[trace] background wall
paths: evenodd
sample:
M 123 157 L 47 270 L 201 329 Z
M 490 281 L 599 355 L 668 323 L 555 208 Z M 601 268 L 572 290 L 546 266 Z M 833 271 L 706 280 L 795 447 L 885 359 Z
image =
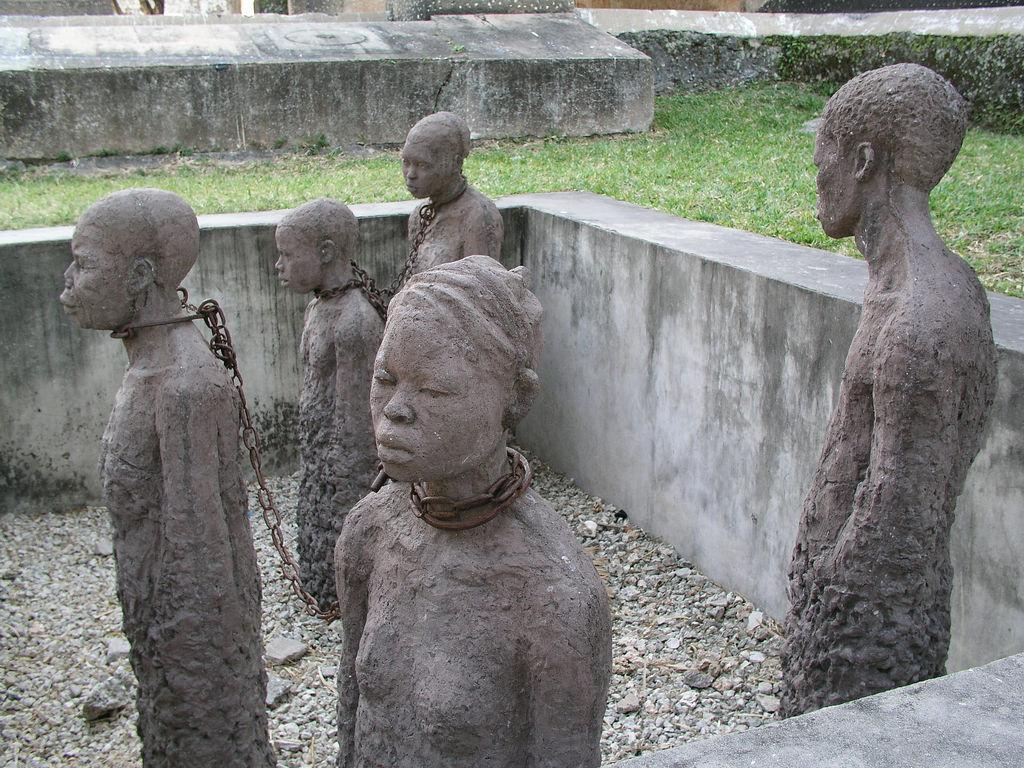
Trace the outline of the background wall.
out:
M 836 396 L 846 353 L 856 327 L 866 274 L 864 262 L 737 231 L 687 221 L 587 193 L 511 197 L 499 202 L 506 221 L 504 256 L 507 264 L 526 263 L 545 309 L 541 396 L 520 429 L 519 440 L 587 490 L 626 510 L 633 521 L 665 539 L 709 576 L 780 617 L 786 609 L 785 576 L 803 499 Z M 70 229 L 0 233 L 0 361 L 0 505 L 30 504 L 47 513 L 96 499 L 96 450 L 126 361 L 121 346 L 103 333 L 79 331 L 62 315 L 58 305 Z M 1024 649 L 1024 301 L 991 295 L 993 325 L 999 350 L 999 392 L 984 442 L 960 499 L 953 539 L 954 567 L 952 668 L 959 670 Z M 273 227 L 280 213 L 203 217 L 202 260 L 187 284 L 194 298 L 214 297 L 224 302 L 272 472 L 295 468 L 295 410 L 299 383 L 297 351 L 304 300 L 280 290 L 273 276 Z M 412 203 L 356 206 L 362 239 L 360 260 L 385 283 L 405 257 L 405 221 Z

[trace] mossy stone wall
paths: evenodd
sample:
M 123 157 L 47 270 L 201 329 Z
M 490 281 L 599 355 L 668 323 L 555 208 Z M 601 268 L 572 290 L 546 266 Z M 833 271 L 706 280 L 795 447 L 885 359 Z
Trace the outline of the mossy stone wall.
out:
M 970 103 L 972 121 L 977 125 L 1005 132 L 1024 133 L 1024 36 L 960 37 L 900 33 L 878 36 L 836 36 L 743 38 L 683 31 L 657 30 L 619 34 L 619 38 L 653 58 L 656 91 L 717 89 L 759 81 L 779 80 L 840 85 L 861 72 L 894 63 L 912 62 L 928 66 L 950 80 Z

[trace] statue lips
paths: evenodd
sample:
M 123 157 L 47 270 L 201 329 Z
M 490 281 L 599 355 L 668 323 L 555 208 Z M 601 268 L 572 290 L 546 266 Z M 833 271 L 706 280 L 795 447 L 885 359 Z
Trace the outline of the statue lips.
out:
M 414 457 L 414 453 L 400 444 L 389 435 L 385 435 L 377 440 L 378 456 L 382 462 L 389 464 L 394 464 L 398 465 L 406 463 Z

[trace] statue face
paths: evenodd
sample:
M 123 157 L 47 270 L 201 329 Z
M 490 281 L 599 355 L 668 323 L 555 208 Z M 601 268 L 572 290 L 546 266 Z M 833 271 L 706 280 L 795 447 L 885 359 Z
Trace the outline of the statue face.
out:
M 452 327 L 451 319 L 441 312 L 403 303 L 390 318 L 377 356 L 371 390 L 371 410 L 379 456 L 389 476 L 404 482 L 441 480 L 456 477 L 483 464 L 505 440 L 502 419 L 510 397 L 509 383 L 494 370 L 494 365 L 469 359 L 476 345 L 465 329 Z
M 291 227 L 278 226 L 275 235 L 279 257 L 274 266 L 281 285 L 296 293 L 304 294 L 319 288 L 323 280 L 323 264 L 320 252 L 312 238 L 302 236 L 300 232 Z
M 404 146 L 401 154 L 403 174 L 408 191 L 416 198 L 424 198 L 442 195 L 458 180 L 461 171 L 451 150 L 444 141 L 432 140 L 428 137 L 418 137 L 411 134 Z
M 135 298 L 130 288 L 130 276 L 125 257 L 117 251 L 109 236 L 83 218 L 71 239 L 72 262 L 64 273 L 65 287 L 59 299 L 66 313 L 80 327 L 89 329 L 114 330 L 130 323 L 135 313 Z
M 843 238 L 853 235 L 862 210 L 861 187 L 855 175 L 855 158 L 846 156 L 841 150 L 836 139 L 829 134 L 823 124 L 818 133 L 814 154 L 814 162 L 818 169 L 816 180 L 817 194 L 817 208 L 816 215 L 825 233 L 832 238 Z

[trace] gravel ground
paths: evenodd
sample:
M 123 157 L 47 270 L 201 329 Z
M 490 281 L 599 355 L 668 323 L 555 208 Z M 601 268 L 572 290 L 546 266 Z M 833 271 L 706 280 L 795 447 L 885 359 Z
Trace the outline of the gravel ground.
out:
M 584 492 L 534 458 L 535 487 L 566 516 L 608 584 L 614 623 L 614 666 L 602 745 L 605 763 L 670 747 L 693 739 L 751 728 L 777 716 L 779 627 L 738 594 L 728 592 L 707 579 L 665 545 L 632 525 L 621 512 Z M 104 508 L 89 507 L 65 513 L 0 515 L 0 766 L 112 766 L 130 768 L 140 765 L 133 703 L 96 722 L 83 719 L 83 708 L 101 685 L 115 690 L 133 683 L 121 643 L 120 612 L 114 593 L 114 562 L 108 552 L 109 528 Z M 267 532 L 257 517 L 253 522 L 264 578 L 264 636 L 269 645 L 276 637 L 301 641 L 309 649 L 300 660 L 269 667 L 273 687 L 288 689 L 271 709 L 271 730 L 282 768 L 334 765 L 335 658 L 339 629 L 304 615 L 277 575 Z M 272 487 L 284 517 L 287 538 L 293 542 L 295 478 L 274 480 Z

